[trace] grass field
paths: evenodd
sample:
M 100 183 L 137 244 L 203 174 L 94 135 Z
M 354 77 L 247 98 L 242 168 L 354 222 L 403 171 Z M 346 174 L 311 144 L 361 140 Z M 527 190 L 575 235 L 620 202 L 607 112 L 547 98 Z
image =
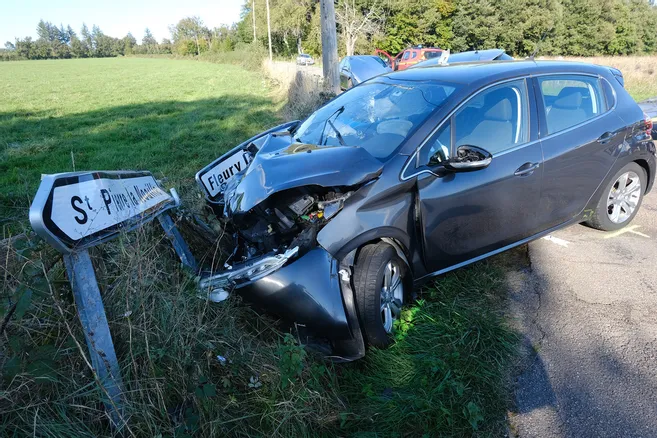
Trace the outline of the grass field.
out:
M 595 64 L 613 67 L 619 69 L 623 74 L 625 82 L 625 87 L 632 97 L 638 102 L 657 96 L 657 56 L 654 55 L 650 56 L 603 56 L 583 58 L 579 57 L 567 57 L 563 59 L 567 60 L 594 63 Z
M 152 225 L 92 251 L 127 391 L 128 436 L 366 436 L 501 436 L 505 430 L 509 365 L 515 354 L 516 339 L 503 317 L 505 293 L 503 273 L 493 260 L 446 276 L 420 293 L 420 301 L 405 309 L 395 345 L 386 351 L 370 350 L 364 360 L 345 365 L 332 365 L 300 345 L 294 331 L 287 333 L 274 319 L 257 314 L 235 297 L 217 306 L 195 298 L 194 281 L 180 267 L 158 228 Z M 193 176 L 200 167 L 252 134 L 278 121 L 284 102 L 274 96 L 259 74 L 234 66 L 184 61 L 128 58 L 116 59 L 0 63 L 0 217 L 5 235 L 21 229 L 41 173 L 103 169 L 148 169 L 185 193 L 185 199 L 199 199 Z M 99 390 L 84 360 L 86 348 L 61 263 L 48 265 L 44 244 L 30 237 L 15 246 L 15 252 L 0 251 L 0 259 L 16 259 L 17 268 L 0 272 L 2 295 L 0 320 L 14 302 L 17 308 L 0 337 L 0 436 L 109 436 Z
M 184 189 L 192 187 L 195 172 L 223 152 L 266 126 L 272 126 L 277 120 L 278 106 L 267 96 L 268 90 L 261 76 L 235 66 L 161 59 L 126 58 L 2 63 L 0 67 L 0 185 L 0 206 L 13 212 L 8 215 L 3 212 L 3 219 L 25 216 L 30 197 L 35 191 L 41 174 L 76 170 L 145 169 L 153 171 L 157 177 L 168 177 L 171 185 Z

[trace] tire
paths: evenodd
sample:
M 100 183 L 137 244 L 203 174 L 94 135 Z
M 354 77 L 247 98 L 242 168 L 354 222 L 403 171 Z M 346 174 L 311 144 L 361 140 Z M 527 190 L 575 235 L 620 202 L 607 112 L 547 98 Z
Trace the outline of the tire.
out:
M 586 224 L 594 228 L 605 231 L 614 231 L 622 228 L 629 224 L 637 213 L 641 205 L 647 182 L 647 176 L 645 170 L 635 162 L 626 165 L 614 174 L 604 189 L 593 214 Z M 625 190 L 621 188 L 625 181 Z
M 359 252 L 355 267 L 354 278 L 354 289 L 356 306 L 362 330 L 366 341 L 369 345 L 379 348 L 385 348 L 392 343 L 391 333 L 394 327 L 394 320 L 399 319 L 404 301 L 406 297 L 408 267 L 391 245 L 383 242 L 365 245 Z M 390 287 L 395 278 L 395 272 L 398 276 L 399 283 L 398 287 Z M 387 281 L 388 287 L 387 292 L 384 292 L 384 285 Z M 393 274 L 386 279 L 386 272 Z

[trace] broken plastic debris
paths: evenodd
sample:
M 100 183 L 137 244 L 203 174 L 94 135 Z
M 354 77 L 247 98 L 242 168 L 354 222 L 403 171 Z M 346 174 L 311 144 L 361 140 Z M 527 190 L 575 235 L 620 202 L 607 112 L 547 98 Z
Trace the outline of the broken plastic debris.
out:
M 208 300 L 214 302 L 221 302 L 225 300 L 229 297 L 229 292 L 222 288 L 217 288 L 210 291 L 207 297 Z
M 217 359 L 222 365 L 225 365 L 227 361 L 227 360 L 224 356 L 218 355 L 217 356 L 216 355 Z

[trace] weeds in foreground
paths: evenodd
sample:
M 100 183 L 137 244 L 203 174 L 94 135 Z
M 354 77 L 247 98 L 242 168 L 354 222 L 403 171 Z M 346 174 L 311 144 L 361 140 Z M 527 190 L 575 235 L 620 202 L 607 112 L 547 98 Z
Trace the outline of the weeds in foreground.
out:
M 446 276 L 421 293 L 421 299 L 404 310 L 404 319 L 397 325 L 397 342 L 388 350 L 370 350 L 363 360 L 347 365 L 332 365 L 301 345 L 293 333 L 286 333 L 272 318 L 256 314 L 236 297 L 218 305 L 197 298 L 194 280 L 181 267 L 159 229 L 153 224 L 91 251 L 125 383 L 131 436 L 335 436 L 374 432 L 394 436 L 498 434 L 504 427 L 506 373 L 516 340 L 500 313 L 503 295 L 500 271 L 488 262 Z M 77 344 L 85 345 L 62 264 L 39 240 L 28 236 L 2 256 L 13 261 L 11 271 L 4 269 L 2 316 L 16 303 L 2 336 L 0 404 L 0 436 L 107 436 L 111 434 L 101 401 L 103 397 Z

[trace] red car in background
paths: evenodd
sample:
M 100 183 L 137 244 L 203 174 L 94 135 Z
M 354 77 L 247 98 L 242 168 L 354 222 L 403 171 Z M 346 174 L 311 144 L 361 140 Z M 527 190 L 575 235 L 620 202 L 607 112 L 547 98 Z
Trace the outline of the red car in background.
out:
M 385 51 L 378 49 L 375 50 L 375 54 L 384 56 L 387 60 L 388 65 L 394 70 L 403 70 L 419 62 L 434 58 L 440 57 L 443 53 L 443 49 L 430 47 L 424 47 L 420 45 L 420 46 L 411 47 L 404 50 L 394 57 Z

